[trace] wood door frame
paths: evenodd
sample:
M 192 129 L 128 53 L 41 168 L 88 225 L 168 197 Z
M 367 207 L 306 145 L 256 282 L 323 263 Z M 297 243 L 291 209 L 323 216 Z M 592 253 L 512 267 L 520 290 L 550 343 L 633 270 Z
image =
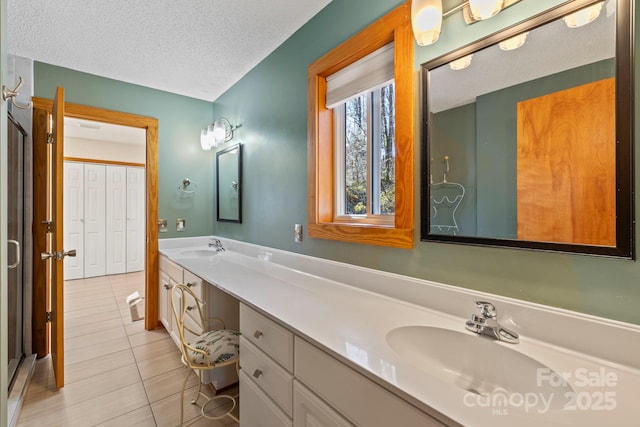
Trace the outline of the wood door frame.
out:
M 158 209 L 158 119 L 151 117 L 121 112 L 72 103 L 65 103 L 65 117 L 70 117 L 145 129 L 146 133 L 146 161 L 145 168 L 146 198 L 145 291 L 145 329 L 149 331 L 158 327 L 158 231 L 157 227 Z M 45 335 L 37 326 L 46 324 L 46 308 L 44 276 L 42 271 L 37 271 L 38 263 L 34 262 L 33 305 L 33 350 L 40 358 L 48 354 L 48 343 Z M 44 112 L 48 113 L 52 112 L 53 101 L 49 99 L 34 97 L 33 102 L 34 113 L 33 132 L 33 144 L 46 139 L 46 129 L 47 121 L 41 116 Z M 41 248 L 34 240 L 34 259 L 40 259 Z M 34 167 L 34 175 L 43 174 Z M 38 208 L 34 199 L 34 210 Z

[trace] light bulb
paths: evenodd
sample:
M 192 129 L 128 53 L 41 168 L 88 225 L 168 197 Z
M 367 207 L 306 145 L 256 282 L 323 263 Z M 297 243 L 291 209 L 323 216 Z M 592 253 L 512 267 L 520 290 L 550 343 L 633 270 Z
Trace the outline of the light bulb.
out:
M 202 129 L 200 138 L 201 148 L 204 150 L 211 150 L 211 146 L 209 143 L 209 141 L 207 133 L 207 129 Z
M 601 2 L 577 11 L 564 17 L 563 19 L 566 24 L 569 28 L 577 28 L 588 24 L 596 19 L 599 15 L 602 9 L 603 3 Z
M 440 34 L 442 23 L 442 4 L 441 0 L 412 0 L 412 25 L 415 38 L 418 45 L 423 46 L 429 45 L 438 40 Z
M 469 6 L 473 17 L 477 20 L 483 20 L 488 19 L 494 16 L 500 12 L 502 8 L 503 0 L 469 0 Z
M 466 68 L 470 65 L 472 58 L 473 54 L 469 54 L 469 55 L 463 57 L 456 60 L 450 62 L 450 65 L 449 63 L 451 69 L 456 71 L 461 70 Z
M 216 146 L 225 142 L 226 136 L 226 130 L 225 125 L 222 121 L 218 120 L 211 126 L 211 130 L 212 136 Z
M 500 49 L 505 51 L 514 50 L 524 45 L 529 32 L 525 32 L 500 42 L 499 45 Z

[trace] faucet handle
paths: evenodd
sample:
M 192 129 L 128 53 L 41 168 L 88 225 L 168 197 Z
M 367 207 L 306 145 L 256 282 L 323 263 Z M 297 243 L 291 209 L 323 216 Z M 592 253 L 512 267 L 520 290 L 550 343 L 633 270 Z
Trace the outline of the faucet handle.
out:
M 497 317 L 497 312 L 495 307 L 492 303 L 483 301 L 476 301 L 476 306 L 480 309 L 481 313 L 481 315 L 485 318 L 496 319 Z

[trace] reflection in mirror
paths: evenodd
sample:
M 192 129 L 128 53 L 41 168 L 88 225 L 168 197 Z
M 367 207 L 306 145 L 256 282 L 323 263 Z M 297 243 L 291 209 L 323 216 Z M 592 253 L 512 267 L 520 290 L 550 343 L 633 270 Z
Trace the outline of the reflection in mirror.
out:
M 241 144 L 237 144 L 216 153 L 216 193 L 217 221 L 242 223 L 242 148 Z
M 608 0 L 604 2 L 574 1 L 461 50 L 422 65 L 424 91 L 423 122 L 422 239 L 458 243 L 507 246 L 628 257 L 633 257 L 632 202 L 631 109 L 630 0 Z

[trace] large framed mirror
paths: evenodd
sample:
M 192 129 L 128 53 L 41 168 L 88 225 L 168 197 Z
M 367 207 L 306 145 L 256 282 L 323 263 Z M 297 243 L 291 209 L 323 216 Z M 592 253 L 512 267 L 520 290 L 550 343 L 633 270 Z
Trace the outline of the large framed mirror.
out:
M 240 143 L 217 152 L 216 155 L 216 199 L 217 221 L 222 222 L 227 222 L 242 223 L 242 146 Z
M 426 241 L 513 247 L 629 258 L 634 258 L 633 142 L 633 108 L 631 0 L 583 1 L 568 2 L 480 41 L 422 65 L 422 78 L 421 239 Z

